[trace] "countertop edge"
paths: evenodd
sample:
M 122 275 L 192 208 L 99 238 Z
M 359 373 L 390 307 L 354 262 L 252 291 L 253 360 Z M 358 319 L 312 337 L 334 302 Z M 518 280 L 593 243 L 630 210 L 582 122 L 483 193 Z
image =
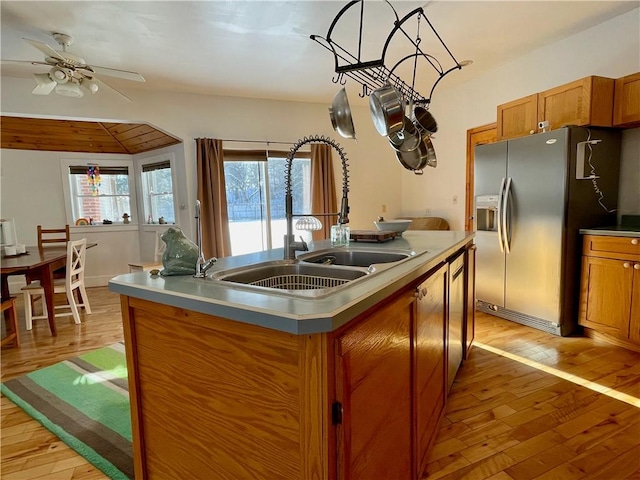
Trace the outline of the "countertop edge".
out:
M 599 228 L 595 229 L 580 229 L 578 233 L 585 235 L 610 236 L 640 238 L 640 231 L 627 230 L 621 229 L 616 229 Z
M 329 332 L 338 328 L 390 295 L 415 281 L 443 262 L 452 254 L 474 240 L 474 232 L 428 231 L 421 235 L 407 232 L 402 240 L 419 253 L 416 257 L 388 268 L 359 286 L 347 287 L 340 292 L 321 299 L 292 298 L 287 296 L 261 294 L 220 286 L 214 282 L 185 276 L 177 277 L 150 277 L 148 272 L 120 275 L 110 280 L 109 289 L 118 294 L 272 329 L 298 335 Z M 282 249 L 277 249 L 259 254 L 246 255 L 244 261 L 239 257 L 230 257 L 223 263 L 223 269 L 278 258 Z M 357 245 L 363 248 L 399 248 L 395 240 L 385 244 Z M 326 244 L 319 242 L 316 249 L 327 248 Z M 421 248 L 426 251 L 418 252 Z

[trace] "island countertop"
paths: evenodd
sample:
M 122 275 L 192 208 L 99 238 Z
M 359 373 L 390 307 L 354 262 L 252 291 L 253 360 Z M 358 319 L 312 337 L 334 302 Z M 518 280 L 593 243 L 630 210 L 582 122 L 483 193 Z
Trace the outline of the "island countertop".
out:
M 266 292 L 212 279 L 212 275 L 217 272 L 263 262 L 283 259 L 283 248 L 250 254 L 219 259 L 209 271 L 207 279 L 197 279 L 190 276 L 153 276 L 146 272 L 138 272 L 120 275 L 110 280 L 109 285 L 110 290 L 119 294 L 251 324 L 296 334 L 307 334 L 333 331 L 391 294 L 414 281 L 473 240 L 474 232 L 454 231 L 405 231 L 403 236 L 384 243 L 351 242 L 350 247 L 362 249 L 391 250 L 409 250 L 416 253 L 410 258 L 384 268 L 360 281 L 355 281 L 338 289 L 333 293 L 316 298 L 289 295 L 275 290 Z M 309 251 L 315 251 L 330 248 L 330 241 L 310 242 Z

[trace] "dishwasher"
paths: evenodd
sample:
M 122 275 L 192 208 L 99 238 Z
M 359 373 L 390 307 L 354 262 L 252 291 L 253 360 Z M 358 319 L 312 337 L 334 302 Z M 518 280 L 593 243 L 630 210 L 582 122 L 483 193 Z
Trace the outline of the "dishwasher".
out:
M 464 305 L 464 252 L 449 260 L 449 309 L 447 335 L 448 367 L 447 382 L 449 391 L 451 387 L 463 358 Z

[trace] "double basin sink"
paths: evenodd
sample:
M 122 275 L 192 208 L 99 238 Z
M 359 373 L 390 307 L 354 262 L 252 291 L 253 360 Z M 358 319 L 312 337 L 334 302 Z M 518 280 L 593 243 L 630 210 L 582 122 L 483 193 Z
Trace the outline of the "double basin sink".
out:
M 303 254 L 295 260 L 285 260 L 265 262 L 214 273 L 210 278 L 230 286 L 234 285 L 259 291 L 270 291 L 276 293 L 307 297 L 318 297 L 326 295 L 355 281 L 364 280 L 377 272 L 414 256 L 415 252 L 407 250 L 380 250 L 344 247 L 336 247 Z

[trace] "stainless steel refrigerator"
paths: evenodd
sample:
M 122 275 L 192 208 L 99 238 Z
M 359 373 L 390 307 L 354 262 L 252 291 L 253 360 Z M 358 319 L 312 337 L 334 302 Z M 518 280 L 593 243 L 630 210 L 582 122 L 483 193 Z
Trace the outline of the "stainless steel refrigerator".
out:
M 582 127 L 566 127 L 557 130 L 475 147 L 475 207 L 474 220 L 477 250 L 476 293 L 478 310 L 559 335 L 570 335 L 577 330 L 581 244 L 579 229 L 615 225 L 618 194 L 620 147 L 620 131 Z

